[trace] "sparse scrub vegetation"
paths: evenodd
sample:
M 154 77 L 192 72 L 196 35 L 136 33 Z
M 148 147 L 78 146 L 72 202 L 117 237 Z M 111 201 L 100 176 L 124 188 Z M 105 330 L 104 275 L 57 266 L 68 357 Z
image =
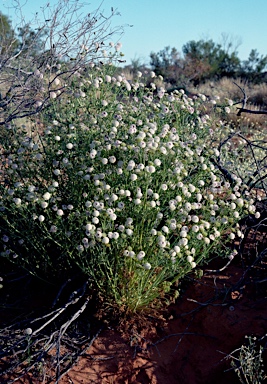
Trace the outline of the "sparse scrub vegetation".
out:
M 227 359 L 231 359 L 231 364 L 239 379 L 241 384 L 263 384 L 267 377 L 264 371 L 264 367 L 263 354 L 266 349 L 266 335 L 262 336 L 264 337 L 247 336 L 244 344 L 239 348 L 232 352 L 227 357 Z

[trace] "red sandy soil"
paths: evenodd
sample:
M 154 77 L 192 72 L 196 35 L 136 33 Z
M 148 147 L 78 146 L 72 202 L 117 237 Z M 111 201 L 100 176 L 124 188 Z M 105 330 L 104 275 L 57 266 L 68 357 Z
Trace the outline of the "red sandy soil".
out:
M 58 383 L 65 384 L 87 384 L 91 383 L 104 384 L 183 384 L 236 384 L 240 382 L 236 373 L 231 369 L 230 360 L 225 357 L 245 343 L 245 335 L 264 336 L 267 332 L 267 274 L 267 263 L 266 256 L 252 266 L 256 256 L 250 255 L 249 246 L 246 255 L 246 260 L 238 258 L 222 271 L 213 272 L 209 270 L 220 269 L 225 265 L 228 260 L 218 260 L 203 268 L 204 276 L 200 278 L 191 277 L 181 287 L 180 297 L 166 309 L 152 312 L 120 321 L 113 321 L 107 324 L 95 339 L 91 346 L 78 362 Z M 15 383 L 45 383 L 32 373 Z M 100 325 L 92 330 L 92 335 L 100 329 Z
M 231 367 L 230 361 L 223 358 L 242 345 L 245 335 L 263 336 L 267 330 L 267 296 L 256 291 L 259 287 L 240 286 L 238 290 L 231 290 L 242 276 L 241 266 L 230 266 L 224 274 L 208 274 L 198 282 L 190 283 L 176 303 L 171 305 L 162 315 L 162 320 L 146 318 L 147 322 L 140 326 L 133 324 L 131 330 L 124 335 L 113 327 L 102 332 L 88 352 L 88 356 L 81 359 L 77 365 L 60 382 L 77 384 L 84 383 L 159 384 L 176 384 L 181 383 L 198 384 L 211 384 L 240 383 L 236 374 L 232 371 L 223 372 Z

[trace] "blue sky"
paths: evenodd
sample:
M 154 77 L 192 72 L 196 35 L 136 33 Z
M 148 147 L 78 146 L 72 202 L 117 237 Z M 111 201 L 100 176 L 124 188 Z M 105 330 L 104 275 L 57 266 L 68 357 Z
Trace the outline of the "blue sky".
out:
M 109 14 L 111 7 L 118 10 L 121 14 L 113 17 L 113 26 L 124 25 L 125 29 L 124 35 L 119 39 L 123 45 L 122 51 L 125 55 L 127 63 L 131 63 L 131 59 L 139 58 L 144 63 L 149 63 L 149 55 L 151 51 L 158 52 L 166 46 L 175 47 L 181 53 L 182 46 L 190 40 L 211 39 L 219 43 L 223 34 L 230 36 L 234 42 L 242 42 L 238 49 L 238 56 L 243 60 L 247 58 L 252 48 L 257 49 L 262 54 L 267 55 L 267 0 L 261 0 L 133 0 L 103 0 L 101 7 L 105 14 Z M 39 11 L 41 6 L 47 3 L 56 4 L 58 0 L 21 0 L 22 12 L 26 20 L 31 20 L 35 12 Z M 15 15 L 11 8 L 7 8 L 14 0 L 0 0 L 0 10 L 14 20 Z M 97 8 L 101 4 L 101 0 L 89 0 L 85 9 L 89 12 Z M 133 25 L 132 27 L 126 25 Z

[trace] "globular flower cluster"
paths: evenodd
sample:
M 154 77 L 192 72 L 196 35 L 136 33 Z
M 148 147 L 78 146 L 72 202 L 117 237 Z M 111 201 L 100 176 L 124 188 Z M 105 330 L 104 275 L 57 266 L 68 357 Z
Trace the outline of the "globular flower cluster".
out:
M 36 272 L 42 264 L 46 272 L 56 274 L 60 268 L 69 271 L 71 265 L 77 265 L 94 279 L 96 285 L 119 303 L 126 301 L 131 308 L 138 308 L 159 295 L 166 281 L 176 280 L 188 273 L 213 252 L 217 252 L 222 243 L 242 235 L 237 223 L 244 213 L 256 213 L 252 199 L 242 197 L 240 179 L 233 188 L 211 161 L 212 156 L 218 156 L 218 150 L 209 148 L 210 130 L 207 116 L 198 116 L 196 101 L 187 98 L 181 93 L 168 94 L 160 87 L 145 88 L 140 72 L 131 84 L 124 77 L 101 73 L 99 69 L 87 78 L 79 79 L 79 88 L 85 97 L 77 97 L 77 92 L 58 108 L 54 118 L 40 136 L 30 138 L 21 131 L 16 131 L 16 139 L 11 131 L 4 162 L 7 184 L 1 184 L 1 197 L 0 208 L 2 213 L 0 237 L 3 245 L 2 256 L 17 257 L 18 262 Z

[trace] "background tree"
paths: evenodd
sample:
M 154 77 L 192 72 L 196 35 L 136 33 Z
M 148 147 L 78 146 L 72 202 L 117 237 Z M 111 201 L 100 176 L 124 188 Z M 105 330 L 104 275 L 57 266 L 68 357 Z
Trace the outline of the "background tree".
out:
M 243 61 L 241 71 L 241 76 L 247 78 L 248 80 L 256 82 L 260 80 L 264 70 L 266 70 L 267 64 L 267 55 L 260 55 L 258 51 L 256 49 L 252 49 L 247 60 Z
M 132 59 L 130 64 L 124 66 L 124 71 L 130 71 L 128 72 L 132 75 L 129 76 L 134 76 L 136 75 L 138 71 L 144 72 L 148 70 L 146 66 L 143 62 L 141 58 L 140 57 L 136 57 Z
M 235 40 L 224 33 L 222 37 L 222 43 L 218 44 L 211 40 L 200 40 L 198 41 L 192 40 L 183 45 L 182 50 L 183 55 L 179 54 L 176 48 L 166 47 L 157 53 L 153 52 L 150 53 L 150 65 L 157 75 L 161 74 L 167 83 L 176 88 L 183 87 L 185 89 L 191 85 L 196 86 L 207 80 L 218 80 L 224 77 L 233 78 L 241 77 L 255 83 L 263 80 L 266 75 L 267 61 L 267 56 L 260 55 L 256 49 L 252 49 L 247 60 L 242 62 L 239 58 L 237 49 L 241 40 Z
M 154 72 L 158 75 L 162 75 L 165 79 L 167 81 L 171 84 L 177 83 L 177 72 L 178 68 L 180 68 L 182 64 L 180 55 L 175 47 L 171 49 L 169 45 L 162 50 L 157 53 L 150 53 L 150 64 Z
M 186 87 L 191 83 L 198 84 L 202 81 L 213 78 L 218 78 L 224 76 L 231 76 L 236 72 L 239 67 L 240 62 L 235 52 L 230 53 L 223 50 L 220 45 L 215 43 L 211 40 L 205 41 L 204 40 L 196 41 L 192 40 L 185 44 L 182 49 L 183 51 L 183 58 L 175 48 L 166 47 L 157 53 L 150 53 L 150 64 L 155 72 L 164 76 L 165 80 L 172 85 Z
M 45 51 L 45 37 L 47 37 L 48 33 L 48 29 L 37 29 L 37 31 L 36 31 L 31 28 L 29 23 L 27 24 L 26 24 L 22 27 L 18 27 L 18 34 L 17 32 L 18 40 L 18 51 L 22 52 L 22 56 L 26 54 L 32 58 L 35 57 Z
M 12 54 L 17 48 L 19 43 L 14 30 L 12 26 L 11 20 L 5 15 L 1 12 L 0 13 L 0 54 L 2 59 L 4 55 Z
M 194 66 L 202 64 L 205 70 L 199 74 L 199 77 L 195 79 L 195 83 L 208 79 L 212 78 L 213 79 L 220 78 L 224 76 L 233 76 L 239 71 L 240 67 L 240 60 L 237 55 L 237 51 L 230 52 L 227 50 L 223 49 L 221 45 L 216 43 L 211 40 L 202 40 L 196 41 L 192 40 L 185 44 L 182 49 L 184 54 L 184 58 L 186 62 L 190 63 Z

